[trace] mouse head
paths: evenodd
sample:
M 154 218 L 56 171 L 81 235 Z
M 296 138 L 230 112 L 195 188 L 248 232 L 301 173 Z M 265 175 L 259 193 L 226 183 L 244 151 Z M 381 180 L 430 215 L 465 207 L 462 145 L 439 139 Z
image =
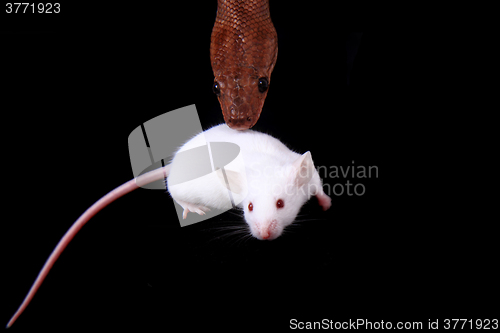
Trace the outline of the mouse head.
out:
M 281 235 L 285 227 L 291 224 L 295 219 L 299 211 L 303 205 L 311 196 L 314 191 L 309 185 L 311 179 L 315 172 L 314 165 L 310 153 L 308 152 L 301 156 L 291 165 L 285 166 L 276 170 L 266 170 L 257 175 L 253 175 L 249 181 L 249 191 L 247 197 L 242 201 L 245 219 L 253 236 L 261 240 L 271 240 L 275 239 Z M 258 177 L 258 181 L 254 180 Z

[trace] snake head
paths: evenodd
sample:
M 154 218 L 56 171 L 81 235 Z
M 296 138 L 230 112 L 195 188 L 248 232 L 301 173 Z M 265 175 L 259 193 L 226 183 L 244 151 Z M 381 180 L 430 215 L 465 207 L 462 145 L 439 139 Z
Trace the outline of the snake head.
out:
M 225 122 L 230 127 L 237 130 L 244 130 L 253 127 L 259 119 L 269 86 L 269 77 L 264 73 L 259 73 L 251 67 L 238 68 L 237 73 L 224 73 L 215 78 L 213 86 L 213 91 L 217 96 L 221 106 Z
M 277 57 L 278 48 L 276 31 L 270 17 L 268 1 L 258 1 L 218 0 L 217 14 L 211 37 L 210 56 L 214 77 L 213 91 L 218 97 L 226 124 L 233 129 L 242 130 L 248 129 L 255 125 L 259 118 L 267 94 L 271 76 Z

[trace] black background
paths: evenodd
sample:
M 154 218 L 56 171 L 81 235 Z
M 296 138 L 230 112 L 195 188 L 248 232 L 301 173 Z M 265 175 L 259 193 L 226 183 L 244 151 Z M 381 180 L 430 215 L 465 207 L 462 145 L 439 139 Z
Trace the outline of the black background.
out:
M 278 33 L 279 54 L 262 114 L 254 129 L 272 134 L 298 152 L 311 151 L 316 166 L 378 166 L 379 178 L 349 180 L 365 184 L 364 196 L 332 195 L 332 209 L 323 213 L 314 198 L 301 211 L 307 221 L 273 242 L 241 241 L 219 229 L 243 220 L 230 213 L 189 227 L 180 228 L 168 193 L 139 189 L 107 207 L 88 223 L 65 250 L 30 305 L 10 330 L 29 331 L 45 327 L 58 331 L 103 327 L 111 329 L 136 328 L 144 332 L 170 329 L 174 326 L 239 329 L 249 327 L 287 330 L 291 318 L 307 321 L 324 319 L 421 320 L 449 317 L 488 317 L 493 265 L 489 258 L 494 243 L 477 241 L 476 233 L 448 216 L 447 187 L 434 181 L 426 172 L 445 177 L 436 152 L 427 149 L 436 121 L 431 122 L 416 91 L 422 88 L 413 75 L 420 70 L 407 35 L 394 26 L 379 27 L 383 19 L 358 10 L 272 1 L 271 15 Z M 210 35 L 216 12 L 216 1 L 180 2 L 166 6 L 139 3 L 108 6 L 84 4 L 62 4 L 62 14 L 2 14 L 2 105 L 4 148 L 4 189 L 8 194 L 2 217 L 3 271 L 1 320 L 6 323 L 17 308 L 58 240 L 85 209 L 113 188 L 132 178 L 127 142 L 129 132 L 152 117 L 195 103 L 204 129 L 223 121 L 218 101 L 211 91 L 213 79 L 209 58 Z M 350 86 L 346 81 L 346 45 L 353 32 L 364 32 L 350 75 Z M 324 179 L 331 186 L 347 179 Z

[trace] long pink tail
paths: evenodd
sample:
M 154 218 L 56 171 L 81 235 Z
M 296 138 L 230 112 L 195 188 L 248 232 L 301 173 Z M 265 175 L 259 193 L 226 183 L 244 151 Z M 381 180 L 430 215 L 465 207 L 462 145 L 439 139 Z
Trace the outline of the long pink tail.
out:
M 5 327 L 9 328 L 13 324 L 26 308 L 43 282 L 52 267 L 62 252 L 78 232 L 92 217 L 109 204 L 124 195 L 136 189 L 141 186 L 166 177 L 169 173 L 170 169 L 170 164 L 166 166 L 149 172 L 129 181 L 113 190 L 94 203 L 90 208 L 85 211 L 71 227 L 62 238 L 47 260 L 28 293 L 23 302 Z

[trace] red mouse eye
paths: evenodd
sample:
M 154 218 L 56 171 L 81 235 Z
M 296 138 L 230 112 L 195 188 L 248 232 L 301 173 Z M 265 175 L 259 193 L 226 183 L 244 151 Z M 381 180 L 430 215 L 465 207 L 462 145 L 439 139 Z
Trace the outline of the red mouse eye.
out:
M 248 207 L 249 211 L 253 211 L 253 204 L 251 203 L 249 203 Z
M 278 199 L 280 200 L 277 200 L 276 204 L 277 208 L 283 208 L 284 206 L 284 201 L 282 199 Z

